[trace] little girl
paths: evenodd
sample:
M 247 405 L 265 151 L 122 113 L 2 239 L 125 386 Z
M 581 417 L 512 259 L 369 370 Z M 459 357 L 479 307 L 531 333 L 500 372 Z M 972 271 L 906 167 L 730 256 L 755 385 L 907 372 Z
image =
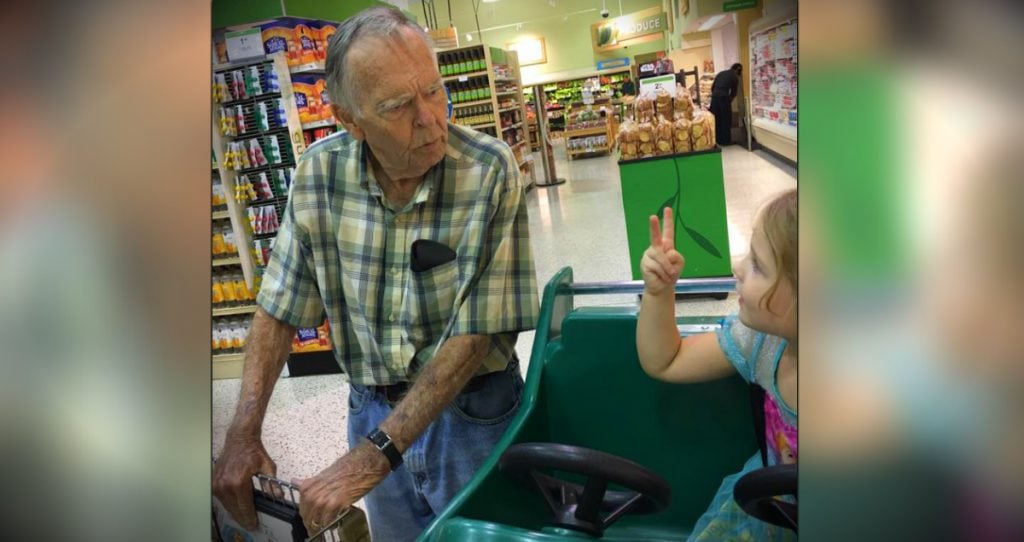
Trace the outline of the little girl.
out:
M 768 466 L 797 462 L 797 252 L 797 193 L 792 189 L 776 197 L 760 213 L 753 231 L 748 254 L 734 270 L 737 281 L 739 313 L 728 316 L 718 332 L 681 338 L 676 326 L 674 285 L 685 264 L 683 256 L 675 249 L 672 210 L 666 207 L 662 233 L 656 216 L 650 216 L 651 245 L 645 252 L 641 264 L 645 287 L 637 328 L 638 355 L 644 371 L 652 377 L 666 382 L 689 383 L 711 380 L 737 373 L 748 382 L 764 388 L 765 440 Z M 697 522 L 689 540 L 696 542 L 727 540 L 796 540 L 796 533 L 761 521 L 746 514 L 733 500 L 733 485 L 743 475 L 764 465 L 759 451 L 744 466 L 741 472 L 726 477 L 708 509 Z

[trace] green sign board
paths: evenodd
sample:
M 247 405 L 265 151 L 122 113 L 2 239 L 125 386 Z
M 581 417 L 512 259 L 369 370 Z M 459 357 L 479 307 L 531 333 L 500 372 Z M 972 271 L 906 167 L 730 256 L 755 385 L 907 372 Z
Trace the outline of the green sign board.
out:
M 723 3 L 723 12 L 733 11 L 743 9 L 757 7 L 757 0 L 730 0 Z
M 594 50 L 598 52 L 606 52 L 610 50 L 661 39 L 665 32 L 669 30 L 667 15 L 658 7 L 654 7 L 591 25 Z

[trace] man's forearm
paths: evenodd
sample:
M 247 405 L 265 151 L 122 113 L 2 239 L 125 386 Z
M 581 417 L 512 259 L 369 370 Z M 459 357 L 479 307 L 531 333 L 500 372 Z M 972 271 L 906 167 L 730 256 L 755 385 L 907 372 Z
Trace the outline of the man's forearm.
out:
M 295 327 L 275 319 L 260 308 L 255 314 L 247 340 L 241 390 L 234 418 L 228 433 L 243 436 L 254 436 L 259 437 L 264 416 L 275 384 L 287 359 L 295 331 Z
M 476 372 L 491 347 L 490 337 L 485 335 L 469 335 L 450 338 L 438 349 L 433 360 L 425 366 L 408 393 L 381 425 L 381 429 L 390 436 L 398 449 L 404 452 L 412 444 L 455 398 Z

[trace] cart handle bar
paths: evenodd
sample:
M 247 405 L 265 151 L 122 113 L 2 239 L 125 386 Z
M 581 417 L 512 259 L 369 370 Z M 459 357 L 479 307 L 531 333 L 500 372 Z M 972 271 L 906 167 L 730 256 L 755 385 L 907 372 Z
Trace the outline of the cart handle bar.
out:
M 570 283 L 564 287 L 568 289 L 568 293 L 576 295 L 632 294 L 642 294 L 644 290 L 644 281 L 621 281 L 619 282 L 604 282 Z M 675 283 L 675 293 L 680 294 L 721 293 L 730 293 L 735 291 L 737 280 L 733 277 L 715 277 L 715 278 L 681 279 Z

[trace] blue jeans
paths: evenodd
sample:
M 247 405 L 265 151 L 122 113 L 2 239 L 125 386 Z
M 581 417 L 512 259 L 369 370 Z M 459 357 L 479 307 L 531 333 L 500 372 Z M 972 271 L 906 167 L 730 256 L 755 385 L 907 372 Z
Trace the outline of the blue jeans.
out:
M 513 357 L 505 371 L 492 373 L 483 377 L 483 385 L 475 391 L 461 393 L 426 430 L 403 455 L 404 463 L 365 497 L 372 538 L 376 541 L 391 542 L 413 541 L 445 508 L 450 501 L 472 478 L 504 433 L 520 405 L 523 383 L 517 360 Z M 348 430 L 350 447 L 359 442 L 388 416 L 392 409 L 384 397 L 361 385 L 351 384 L 350 388 Z

